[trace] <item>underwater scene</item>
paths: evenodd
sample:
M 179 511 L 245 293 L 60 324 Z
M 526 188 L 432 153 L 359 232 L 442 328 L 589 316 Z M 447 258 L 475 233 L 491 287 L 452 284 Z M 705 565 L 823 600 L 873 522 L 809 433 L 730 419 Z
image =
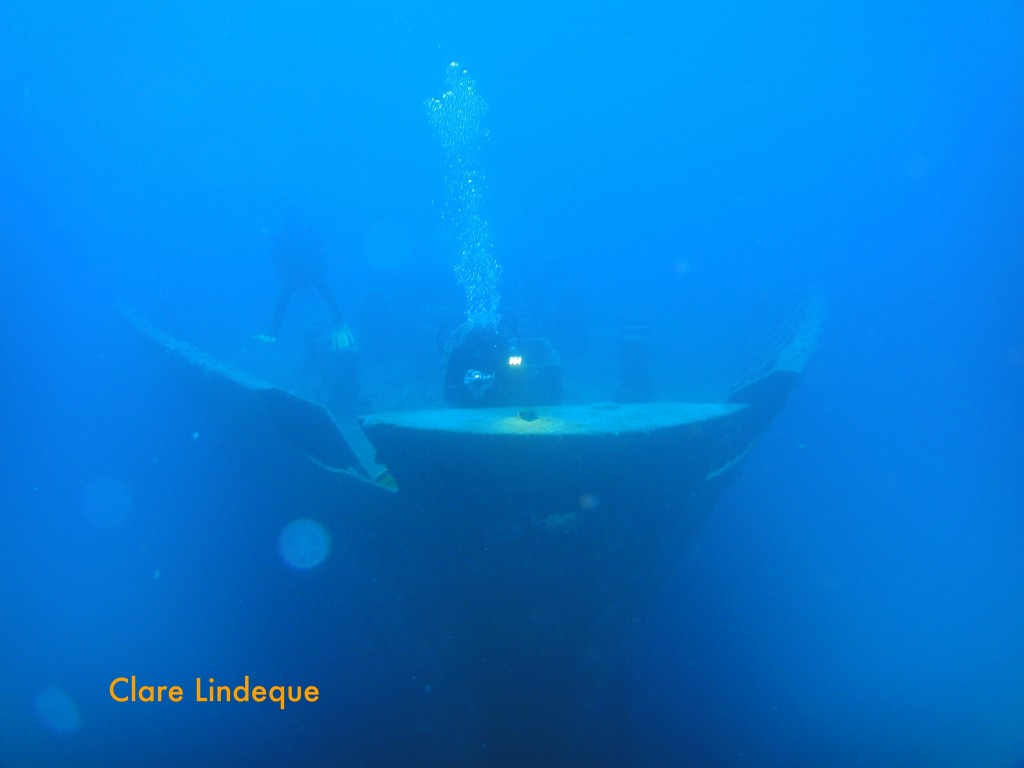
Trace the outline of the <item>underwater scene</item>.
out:
M 1024 768 L 1024 2 L 1001 0 L 967 3 L 480 3 L 403 0 L 7 1 L 0 3 L 0 363 L 0 766 L 451 766 Z

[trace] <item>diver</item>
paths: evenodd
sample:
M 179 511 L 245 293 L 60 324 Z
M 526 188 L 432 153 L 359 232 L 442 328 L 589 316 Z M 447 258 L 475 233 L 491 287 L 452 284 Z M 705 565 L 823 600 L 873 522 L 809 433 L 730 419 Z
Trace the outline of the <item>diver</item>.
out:
M 449 403 L 462 407 L 482 407 L 506 404 L 514 384 L 513 377 L 517 371 L 515 347 L 497 324 L 476 325 L 464 324 L 455 331 L 450 341 L 448 352 L 448 361 L 444 378 L 444 396 Z
M 546 339 L 520 340 L 512 316 L 505 313 L 494 323 L 462 323 L 450 335 L 446 344 L 440 346 L 448 357 L 443 382 L 443 391 L 446 402 L 462 408 L 552 404 L 561 400 L 561 368 Z M 530 353 L 524 356 L 523 349 Z
M 321 239 L 309 226 L 301 222 L 293 210 L 286 208 L 281 215 L 281 222 L 271 241 L 271 258 L 281 283 L 281 287 L 275 307 L 269 335 L 256 337 L 263 341 L 274 342 L 279 336 L 291 297 L 296 291 L 308 288 L 315 289 L 328 309 L 332 321 L 331 348 L 337 350 L 347 349 L 353 346 L 354 338 L 326 280 L 327 256 Z

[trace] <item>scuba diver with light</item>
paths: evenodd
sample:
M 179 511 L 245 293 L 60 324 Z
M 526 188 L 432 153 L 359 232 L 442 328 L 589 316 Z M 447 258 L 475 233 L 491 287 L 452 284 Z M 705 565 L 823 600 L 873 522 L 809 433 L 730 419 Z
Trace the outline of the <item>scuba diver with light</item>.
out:
M 448 358 L 444 376 L 444 396 L 446 401 L 458 407 L 485 407 L 516 404 L 527 394 L 532 369 L 524 366 L 524 358 L 519 348 L 519 341 L 514 319 L 509 313 L 503 313 L 498 324 L 490 325 L 474 325 L 463 322 L 450 334 L 447 343 L 439 345 Z
M 466 295 L 466 317 L 451 331 L 451 323 L 440 330 L 438 342 L 447 358 L 443 389 L 446 402 L 459 407 L 489 407 L 505 405 L 551 404 L 561 399 L 561 376 L 557 358 L 543 339 L 520 341 L 513 316 L 498 310 L 501 267 L 492 255 L 489 225 L 481 210 L 487 184 L 480 156 L 486 133 L 481 121 L 488 108 L 465 69 L 453 62 L 449 63 L 443 95 L 426 102 L 430 121 L 444 156 L 445 219 L 452 225 L 461 257 L 454 270 Z M 448 338 L 441 344 L 442 334 Z

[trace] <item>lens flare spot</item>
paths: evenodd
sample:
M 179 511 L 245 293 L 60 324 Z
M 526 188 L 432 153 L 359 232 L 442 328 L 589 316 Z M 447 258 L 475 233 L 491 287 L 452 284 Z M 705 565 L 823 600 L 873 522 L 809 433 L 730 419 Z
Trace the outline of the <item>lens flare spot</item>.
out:
M 112 528 L 123 522 L 130 514 L 132 501 L 130 488 L 120 481 L 107 477 L 100 477 L 89 482 L 82 491 L 80 502 L 80 508 L 83 515 L 92 524 L 102 528 Z
M 326 529 L 316 521 L 306 518 L 291 521 L 281 532 L 279 540 L 279 550 L 282 557 L 289 566 L 303 571 L 316 567 L 327 557 L 330 547 L 330 536 Z
M 58 734 L 67 734 L 77 731 L 81 726 L 81 720 L 77 707 L 72 699 L 60 687 L 49 687 L 37 693 L 34 697 L 34 706 L 36 714 L 46 727 L 51 731 Z
M 391 271 L 403 268 L 410 258 L 413 247 L 412 238 L 407 228 L 402 223 L 391 221 L 382 221 L 373 225 L 364 236 L 362 244 L 362 252 L 366 261 L 378 268 Z

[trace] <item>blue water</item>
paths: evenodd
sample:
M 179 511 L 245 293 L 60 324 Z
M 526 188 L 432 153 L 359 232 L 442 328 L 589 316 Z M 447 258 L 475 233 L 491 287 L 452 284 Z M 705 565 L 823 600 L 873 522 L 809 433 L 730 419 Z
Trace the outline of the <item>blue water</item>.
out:
M 437 326 L 464 312 L 456 242 L 444 217 L 443 159 L 424 104 L 441 93 L 450 61 L 466 67 L 486 101 L 486 214 L 493 255 L 502 266 L 501 308 L 517 313 L 522 331 L 549 337 L 567 364 L 568 400 L 611 397 L 616 333 L 636 325 L 650 335 L 657 395 L 684 399 L 761 332 L 759 313 L 819 291 L 828 306 L 825 330 L 805 376 L 630 637 L 624 670 L 602 708 L 609 764 L 643 766 L 1018 766 L 1024 761 L 1024 12 L 1021 2 L 634 4 L 421 4 L 398 2 L 5 2 L 0 9 L 0 254 L 2 258 L 0 562 L 0 763 L 4 766 L 181 764 L 446 765 L 443 734 L 460 726 L 432 713 L 429 696 L 461 701 L 455 681 L 411 679 L 394 659 L 428 653 L 375 603 L 374 567 L 335 529 L 324 562 L 297 570 L 320 550 L 314 540 L 291 562 L 278 551 L 279 532 L 297 517 L 284 488 L 245 491 L 229 427 L 191 400 L 113 310 L 128 303 L 169 331 L 244 361 L 269 323 L 278 288 L 267 245 L 283 206 L 297 207 L 321 234 L 330 261 L 328 279 L 366 358 L 361 395 L 366 406 L 440 405 L 441 356 L 433 342 Z M 191 683 L 196 676 L 321 685 L 321 702 L 287 709 L 114 704 L 109 681 L 134 674 L 155 684 Z M 302 297 L 279 344 L 301 345 L 300 319 L 323 309 Z

